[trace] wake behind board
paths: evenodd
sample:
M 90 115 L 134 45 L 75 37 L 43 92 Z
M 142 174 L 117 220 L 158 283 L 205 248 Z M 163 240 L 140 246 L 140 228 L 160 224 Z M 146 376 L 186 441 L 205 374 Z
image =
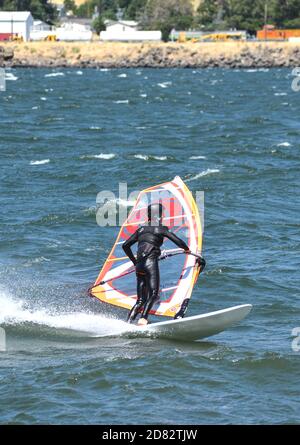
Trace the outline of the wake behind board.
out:
M 245 304 L 212 312 L 180 319 L 155 323 L 144 326 L 129 325 L 124 323 L 120 330 L 95 337 L 114 337 L 118 336 L 127 337 L 150 337 L 183 341 L 196 341 L 219 333 L 230 327 L 234 324 L 240 321 L 248 315 L 252 308 L 252 304 Z

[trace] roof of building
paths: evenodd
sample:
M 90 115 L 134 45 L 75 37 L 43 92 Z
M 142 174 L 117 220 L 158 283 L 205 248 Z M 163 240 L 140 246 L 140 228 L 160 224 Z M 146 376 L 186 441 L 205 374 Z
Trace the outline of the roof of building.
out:
M 138 24 L 138 22 L 131 20 L 122 20 L 118 21 L 114 20 L 105 20 L 104 23 L 107 26 L 111 26 L 117 24 L 133 27 L 136 27 Z
M 26 21 L 30 16 L 32 17 L 30 12 L 28 11 L 0 11 L 0 21 L 12 21 L 10 20 L 17 21 Z
M 87 26 L 91 26 L 93 20 L 89 18 L 68 17 L 67 17 L 62 17 L 60 21 L 61 25 L 65 23 L 74 23 L 81 24 Z

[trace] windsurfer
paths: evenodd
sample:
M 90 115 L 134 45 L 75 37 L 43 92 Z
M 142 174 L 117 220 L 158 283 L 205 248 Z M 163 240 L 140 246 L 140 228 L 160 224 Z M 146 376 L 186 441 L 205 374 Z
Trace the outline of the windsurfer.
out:
M 137 285 L 137 301 L 130 311 L 127 320 L 129 323 L 133 322 L 141 310 L 141 317 L 138 322 L 139 326 L 148 324 L 148 315 L 156 301 L 159 299 L 159 292 L 160 280 L 158 260 L 161 254 L 160 246 L 162 246 L 165 236 L 179 247 L 186 251 L 186 253 L 190 253 L 189 248 L 186 243 L 169 230 L 166 226 L 162 225 L 163 207 L 161 204 L 150 204 L 147 209 L 148 215 L 148 223 L 138 228 L 132 236 L 123 243 L 123 249 L 127 255 L 136 267 Z M 131 247 L 138 242 L 137 257 L 136 259 L 131 249 Z

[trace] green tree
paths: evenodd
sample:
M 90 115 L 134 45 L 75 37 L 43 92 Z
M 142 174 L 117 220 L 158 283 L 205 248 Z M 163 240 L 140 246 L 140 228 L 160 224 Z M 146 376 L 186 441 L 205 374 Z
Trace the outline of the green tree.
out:
M 254 31 L 262 27 L 265 22 L 266 13 L 267 11 L 268 22 L 273 23 L 275 19 L 275 8 L 280 6 L 280 0 L 218 0 L 212 1 L 208 0 L 204 0 L 198 10 L 198 20 L 201 25 L 207 28 L 214 29 L 226 29 L 230 28 L 245 29 L 249 31 Z
M 147 0 L 130 0 L 132 1 L 128 2 L 128 6 L 126 7 L 124 15 L 126 19 L 139 20 L 142 15 L 147 3 Z
M 116 0 L 89 0 L 79 6 L 76 11 L 76 15 L 79 17 L 91 17 L 94 13 L 96 7 L 99 13 L 99 14 L 103 19 L 107 18 L 111 19 L 115 19 L 118 6 Z
M 299 26 L 300 14 L 300 0 L 280 0 L 282 1 L 277 0 L 272 6 L 275 24 L 280 27 L 295 27 L 295 25 Z
M 300 0 L 203 0 L 200 5 L 195 16 L 190 0 L 88 0 L 77 8 L 73 0 L 65 0 L 65 6 L 67 10 L 72 10 L 78 17 L 92 17 L 96 6 L 101 18 L 98 22 L 99 27 L 105 18 L 115 19 L 118 8 L 123 10 L 125 19 L 137 20 L 144 29 L 160 29 L 166 39 L 171 29 L 185 30 L 197 26 L 209 29 L 226 29 L 230 28 L 245 29 L 249 31 L 255 31 L 264 25 L 267 11 L 267 22 L 278 27 L 300 27 Z M 30 10 L 35 19 L 40 19 L 52 24 L 57 18 L 56 8 L 46 0 L 0 0 L 0 9 L 7 10 Z
M 284 27 L 288 29 L 300 29 L 300 18 L 296 18 L 296 19 L 289 20 L 285 20 L 284 23 Z
M 264 23 L 265 13 L 265 0 L 256 0 L 254 3 L 253 0 L 227 0 L 224 5 L 225 9 L 224 14 L 224 19 L 229 28 L 244 29 L 250 31 L 254 31 L 257 29 L 262 27 Z
M 192 25 L 194 20 L 193 15 L 193 8 L 190 0 L 165 0 L 162 5 L 161 0 L 148 0 L 141 17 L 141 26 L 146 29 L 159 29 L 162 33 L 163 40 L 168 40 L 170 32 L 173 28 L 182 30 L 189 29 Z
M 75 14 L 76 14 L 77 10 L 77 8 L 74 0 L 64 0 L 64 8 L 66 12 L 71 11 Z
M 211 0 L 204 0 L 200 5 L 197 12 L 198 14 L 198 20 L 202 26 L 209 26 L 216 20 L 218 12 L 219 2 L 216 0 L 215 1 Z
M 103 32 L 106 28 L 105 25 L 101 16 L 98 16 L 93 22 L 92 26 L 96 33 L 99 35 L 102 30 Z
M 57 18 L 57 13 L 56 9 L 53 5 L 48 3 L 48 0 L 3 0 L 1 9 L 5 10 L 14 11 L 30 11 L 35 19 L 39 19 L 49 23 L 53 23 Z
M 76 14 L 78 17 L 82 17 L 87 18 L 91 17 L 94 11 L 94 6 L 93 6 L 91 1 L 88 1 L 84 3 L 77 7 Z

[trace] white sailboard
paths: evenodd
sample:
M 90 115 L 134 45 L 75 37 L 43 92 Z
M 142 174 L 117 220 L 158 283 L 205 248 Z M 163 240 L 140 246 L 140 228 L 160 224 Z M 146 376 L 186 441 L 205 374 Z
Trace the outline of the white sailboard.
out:
M 212 312 L 180 319 L 150 324 L 144 327 L 136 326 L 133 332 L 139 336 L 152 336 L 158 338 L 164 338 L 185 341 L 190 341 L 199 340 L 219 333 L 245 318 L 252 309 L 252 305 L 248 304 L 244 304 Z
M 174 340 L 181 341 L 197 341 L 217 334 L 223 331 L 237 323 L 246 317 L 252 309 L 252 305 L 248 304 L 244 304 L 220 310 L 189 317 L 174 320 L 152 323 L 145 326 L 139 326 L 122 322 L 117 330 L 116 328 L 110 332 L 108 331 L 104 334 L 92 336 L 98 338 L 113 337 L 142 338 L 149 337 L 153 338 Z

